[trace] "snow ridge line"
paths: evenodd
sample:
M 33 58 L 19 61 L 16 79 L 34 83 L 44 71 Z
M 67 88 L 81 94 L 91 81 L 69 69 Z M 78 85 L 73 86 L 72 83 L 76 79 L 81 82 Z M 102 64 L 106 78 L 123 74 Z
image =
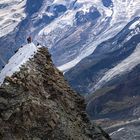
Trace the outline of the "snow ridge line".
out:
M 13 56 L 11 58 L 8 63 L 9 64 L 6 64 L 4 68 L 1 70 L 0 75 L 0 87 L 3 84 L 4 80 L 7 76 L 9 77 L 13 75 L 15 72 L 20 71 L 20 67 L 24 64 L 31 58 L 33 58 L 36 53 L 41 46 L 36 46 L 32 43 L 28 44 L 19 49 L 17 53 Z

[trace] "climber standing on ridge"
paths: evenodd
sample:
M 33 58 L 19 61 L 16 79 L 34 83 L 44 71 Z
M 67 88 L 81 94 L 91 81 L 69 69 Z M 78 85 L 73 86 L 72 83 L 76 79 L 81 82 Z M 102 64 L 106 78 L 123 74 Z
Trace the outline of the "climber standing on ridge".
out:
M 32 39 L 30 35 L 27 39 L 28 44 L 30 44 L 32 41 Z
M 41 43 L 37 43 L 37 46 L 41 45 L 39 44 Z

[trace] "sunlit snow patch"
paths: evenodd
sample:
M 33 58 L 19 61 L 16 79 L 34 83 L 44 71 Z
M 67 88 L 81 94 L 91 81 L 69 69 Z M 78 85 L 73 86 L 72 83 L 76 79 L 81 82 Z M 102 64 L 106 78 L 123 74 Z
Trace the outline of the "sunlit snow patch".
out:
M 0 73 L 0 85 L 4 83 L 3 82 L 6 76 L 10 76 L 9 77 L 13 75 L 13 73 L 14 73 L 20 70 L 21 65 L 25 64 L 29 59 L 30 58 L 32 58 L 37 51 L 41 46 L 36 46 L 32 43 L 30 44 L 28 44 L 19 49 L 17 53 L 9 60 L 8 64 L 4 67 Z

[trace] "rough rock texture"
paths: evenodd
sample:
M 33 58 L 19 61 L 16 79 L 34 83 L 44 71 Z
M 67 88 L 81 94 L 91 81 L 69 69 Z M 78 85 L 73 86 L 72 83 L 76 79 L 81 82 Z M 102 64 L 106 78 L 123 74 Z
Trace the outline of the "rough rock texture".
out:
M 26 65 L 22 66 L 20 72 L 15 73 L 12 77 L 6 77 L 4 84 L 0 88 L 0 140 L 110 140 L 109 136 L 99 127 L 94 124 L 91 125 L 84 111 L 85 107 L 83 98 L 78 95 L 69 87 L 62 74 L 53 65 L 49 54 L 46 48 L 40 48 L 38 52 L 34 57 L 34 58 L 27 62 Z

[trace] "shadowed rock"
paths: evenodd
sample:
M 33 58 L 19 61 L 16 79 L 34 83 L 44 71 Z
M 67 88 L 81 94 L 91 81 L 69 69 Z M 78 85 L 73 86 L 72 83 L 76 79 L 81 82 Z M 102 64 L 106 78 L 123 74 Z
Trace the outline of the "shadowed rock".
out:
M 99 127 L 94 124 L 91 125 L 85 113 L 85 106 L 83 98 L 75 93 L 68 85 L 64 78 L 62 73 L 55 68 L 51 60 L 51 58 L 46 48 L 40 48 L 35 56 L 23 66 L 21 67 L 20 72 L 16 72 L 12 77 L 7 77 L 4 82 L 0 89 L 0 125 L 1 123 L 0 132 L 0 140 L 110 140 L 109 136 Z

